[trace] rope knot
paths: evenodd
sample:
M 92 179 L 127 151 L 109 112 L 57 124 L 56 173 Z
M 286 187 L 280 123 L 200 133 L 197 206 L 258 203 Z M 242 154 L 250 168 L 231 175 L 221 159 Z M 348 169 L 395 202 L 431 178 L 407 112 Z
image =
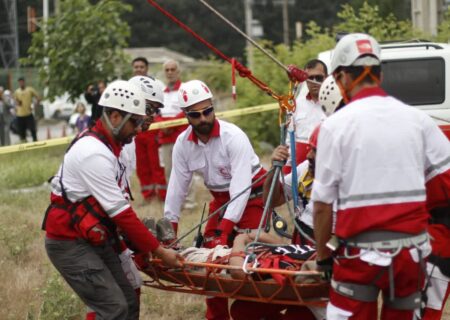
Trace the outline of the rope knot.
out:
M 251 75 L 251 71 L 246 67 L 239 62 L 237 61 L 235 61 L 235 67 L 241 77 L 247 77 Z
M 296 66 L 292 64 L 290 65 L 288 65 L 288 71 L 287 71 L 290 81 L 295 82 L 300 82 L 300 83 L 305 81 L 308 79 L 308 75 L 304 70 L 300 69 Z

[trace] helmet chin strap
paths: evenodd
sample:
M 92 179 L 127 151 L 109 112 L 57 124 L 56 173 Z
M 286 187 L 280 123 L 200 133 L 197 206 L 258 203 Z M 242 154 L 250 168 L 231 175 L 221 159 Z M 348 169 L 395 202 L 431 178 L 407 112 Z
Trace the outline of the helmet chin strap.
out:
M 113 136 L 116 138 L 117 138 L 121 130 L 125 124 L 130 118 L 132 115 L 129 113 L 124 117 L 120 124 L 116 127 L 113 126 L 105 110 L 104 109 L 102 115 L 108 127 L 111 131 Z
M 338 84 L 338 86 L 341 92 L 341 94 L 346 105 L 350 100 L 350 99 L 347 93 L 351 92 L 368 74 L 372 80 L 378 85 L 380 84 L 381 80 L 371 73 L 371 66 L 365 66 L 363 71 L 350 85 L 348 89 L 345 89 L 341 81 L 336 80 L 336 84 Z

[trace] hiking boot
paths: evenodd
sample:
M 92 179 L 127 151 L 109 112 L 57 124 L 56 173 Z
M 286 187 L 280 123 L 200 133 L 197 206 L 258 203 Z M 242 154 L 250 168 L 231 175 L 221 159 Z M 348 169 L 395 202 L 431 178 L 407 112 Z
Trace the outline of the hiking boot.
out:
M 162 218 L 157 221 L 156 227 L 157 231 L 157 239 L 162 242 L 166 242 L 172 240 L 176 238 L 175 232 L 171 223 L 167 218 Z
M 144 218 L 143 217 L 142 222 L 151 233 L 155 236 L 157 236 L 157 230 L 154 218 Z

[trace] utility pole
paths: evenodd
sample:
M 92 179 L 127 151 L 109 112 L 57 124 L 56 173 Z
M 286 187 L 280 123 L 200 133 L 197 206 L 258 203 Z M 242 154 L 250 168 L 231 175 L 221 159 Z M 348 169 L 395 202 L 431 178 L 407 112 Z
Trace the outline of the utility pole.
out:
M 7 29 L 6 33 L 0 34 L 0 61 L 3 68 L 7 69 L 18 66 L 19 52 L 18 36 L 17 19 L 17 9 L 16 0 L 3 0 L 3 7 L 7 10 L 3 11 L 6 16 L 4 21 L 2 21 Z
M 289 4 L 288 1 L 290 0 L 283 0 L 282 7 L 283 27 L 283 41 L 286 46 L 289 46 L 290 43 L 289 38 L 289 19 L 288 8 Z
M 246 34 L 252 38 L 252 25 L 253 17 L 252 8 L 253 0 L 244 0 L 245 22 L 245 30 Z M 247 64 L 250 69 L 253 69 L 253 48 L 252 44 L 248 41 L 247 42 L 246 48 L 247 54 Z

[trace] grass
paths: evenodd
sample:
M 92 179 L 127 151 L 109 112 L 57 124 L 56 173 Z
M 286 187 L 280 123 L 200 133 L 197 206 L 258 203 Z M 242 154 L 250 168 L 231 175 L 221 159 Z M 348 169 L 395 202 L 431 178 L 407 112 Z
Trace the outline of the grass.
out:
M 37 319 L 50 320 L 63 319 L 72 320 L 84 319 L 85 309 L 84 305 L 62 279 L 48 260 L 44 247 L 44 232 L 40 230 L 43 216 L 49 201 L 49 186 L 45 184 L 46 180 L 56 172 L 64 153 L 65 147 L 52 148 L 0 156 L 0 178 L 2 182 L 0 186 L 0 282 L 2 286 L 0 293 L 0 319 L 8 320 L 23 319 L 32 320 Z M 167 292 L 146 287 L 142 289 L 141 307 L 141 319 L 177 320 L 188 319 L 203 319 L 205 310 L 204 297 L 200 296 Z M 197 208 L 192 210 L 184 210 L 180 223 L 179 234 L 183 234 L 199 221 L 204 203 L 209 201 L 210 196 L 201 182 L 195 184 Z M 144 203 L 139 192 L 137 179 L 133 176 L 132 187 L 133 193 L 136 199 L 133 206 L 140 217 L 153 217 L 158 218 L 163 216 L 163 204 L 156 200 L 150 203 Z M 192 244 L 194 234 L 183 241 L 183 245 L 188 246 Z M 443 319 L 450 319 L 450 307 L 448 302 Z

